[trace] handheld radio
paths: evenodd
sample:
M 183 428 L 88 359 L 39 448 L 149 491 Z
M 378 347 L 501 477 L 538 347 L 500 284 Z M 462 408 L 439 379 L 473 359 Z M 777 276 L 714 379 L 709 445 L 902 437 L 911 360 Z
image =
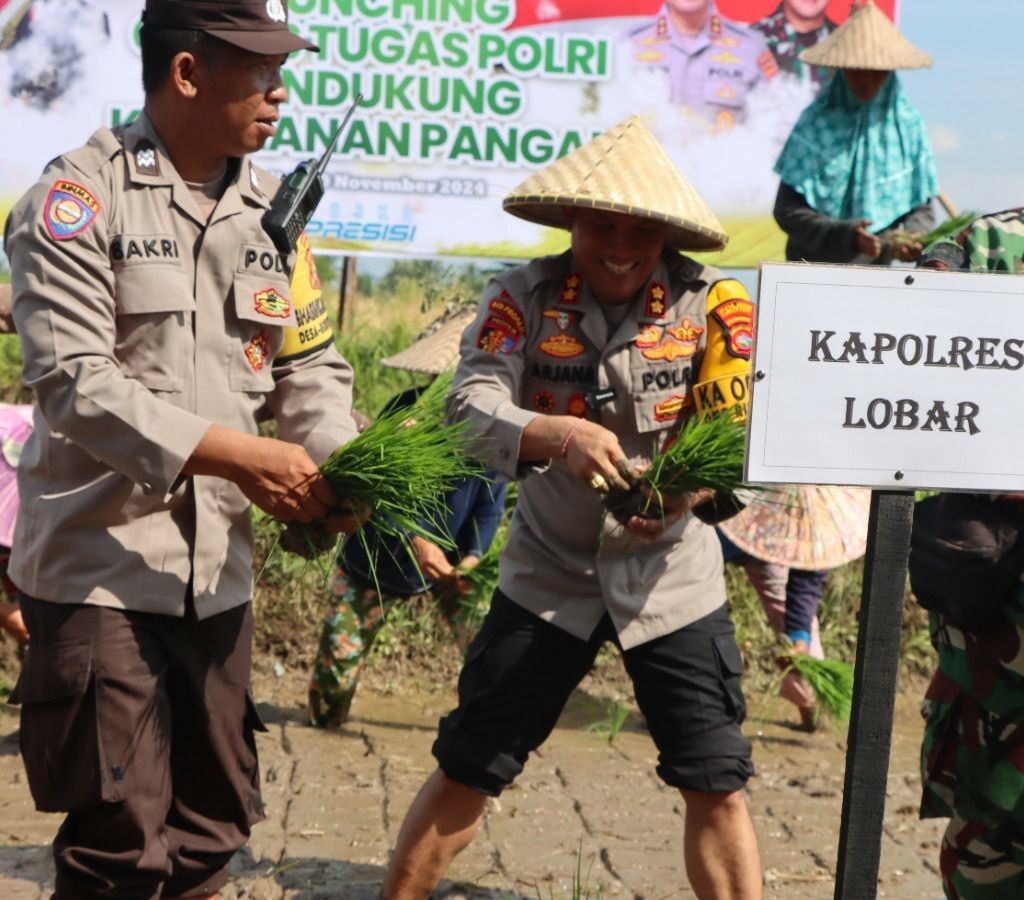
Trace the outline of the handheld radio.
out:
M 261 221 L 262 226 L 279 252 L 287 256 L 294 248 L 300 235 L 313 214 L 324 193 L 322 176 L 339 138 L 362 99 L 362 95 L 358 94 L 319 160 L 311 159 L 302 162 L 282 181 Z

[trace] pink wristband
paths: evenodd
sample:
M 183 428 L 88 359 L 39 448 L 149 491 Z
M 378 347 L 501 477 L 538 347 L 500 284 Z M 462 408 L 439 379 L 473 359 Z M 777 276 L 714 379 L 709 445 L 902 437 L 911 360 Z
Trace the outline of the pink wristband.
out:
M 560 455 L 566 458 L 570 441 L 575 432 L 582 423 L 583 419 L 578 419 L 569 429 L 561 445 Z

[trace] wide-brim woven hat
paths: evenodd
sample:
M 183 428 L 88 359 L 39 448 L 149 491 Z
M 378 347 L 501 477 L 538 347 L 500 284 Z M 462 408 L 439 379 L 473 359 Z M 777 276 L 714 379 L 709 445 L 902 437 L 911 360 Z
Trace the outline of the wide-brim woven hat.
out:
M 721 531 L 744 552 L 766 562 L 808 570 L 830 569 L 858 558 L 865 553 L 871 492 L 867 489 L 835 486 L 786 485 L 758 491 L 740 514 L 719 524 Z
M 897 29 L 894 23 L 871 0 L 853 9 L 847 21 L 826 38 L 801 53 L 798 59 L 809 64 L 835 68 L 886 71 L 931 67 L 933 61 L 931 56 L 911 44 Z
M 696 190 L 683 176 L 639 117 L 634 116 L 607 131 L 528 178 L 503 199 L 503 208 L 508 212 L 533 223 L 566 229 L 570 226 L 565 215 L 565 207 L 596 209 L 664 222 L 667 226 L 665 245 L 677 250 L 720 250 L 729 241 L 719 220 Z
M 475 309 L 468 307 L 457 311 L 449 317 L 442 317 L 430 325 L 420 337 L 400 352 L 380 361 L 383 366 L 432 375 L 439 375 L 453 365 L 458 358 L 460 341 L 462 333 L 475 316 Z

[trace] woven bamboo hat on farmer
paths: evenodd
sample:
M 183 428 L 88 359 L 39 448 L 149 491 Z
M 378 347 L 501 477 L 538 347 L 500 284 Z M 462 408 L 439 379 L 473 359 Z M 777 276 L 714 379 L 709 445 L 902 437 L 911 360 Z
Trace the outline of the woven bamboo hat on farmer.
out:
M 473 307 L 463 307 L 450 314 L 443 315 L 429 325 L 413 343 L 398 353 L 380 361 L 383 366 L 432 375 L 439 375 L 453 365 L 458 357 L 461 334 L 476 315 Z
M 800 54 L 799 59 L 809 64 L 835 68 L 886 71 L 930 67 L 933 61 L 931 56 L 918 49 L 900 34 L 893 22 L 871 0 L 853 9 L 847 21 L 826 38 Z
M 665 245 L 676 250 L 716 250 L 724 248 L 728 240 L 718 219 L 695 189 L 681 174 L 640 118 L 634 116 L 609 130 L 527 179 L 504 198 L 503 207 L 507 212 L 534 223 L 566 229 L 570 226 L 564 213 L 567 207 L 597 209 L 655 220 L 667 224 Z

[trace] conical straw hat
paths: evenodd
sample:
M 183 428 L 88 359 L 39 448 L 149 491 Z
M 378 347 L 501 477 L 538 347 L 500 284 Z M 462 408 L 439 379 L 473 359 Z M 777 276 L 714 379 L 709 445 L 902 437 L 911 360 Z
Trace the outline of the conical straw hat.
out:
M 887 71 L 931 67 L 933 58 L 917 48 L 901 35 L 891 20 L 871 0 L 867 1 L 852 11 L 847 21 L 826 38 L 800 54 L 800 60 L 809 64 L 836 68 Z
M 766 562 L 809 570 L 818 570 L 832 568 L 858 558 L 865 553 L 871 492 L 862 488 L 804 485 L 785 485 L 758 491 L 741 513 L 719 524 L 721 531 L 744 552 Z
M 475 309 L 468 307 L 457 312 L 438 326 L 438 319 L 426 329 L 424 334 L 413 343 L 398 353 L 380 360 L 382 365 L 393 368 L 434 375 L 442 373 L 455 363 L 458 357 L 461 334 L 475 316 Z
M 586 207 L 646 218 L 667 223 L 665 245 L 678 250 L 715 250 L 724 248 L 728 240 L 718 219 L 695 189 L 681 174 L 639 117 L 634 116 L 604 133 L 530 177 L 504 198 L 503 206 L 506 211 L 531 222 L 563 229 L 569 227 L 564 214 L 564 207 Z

